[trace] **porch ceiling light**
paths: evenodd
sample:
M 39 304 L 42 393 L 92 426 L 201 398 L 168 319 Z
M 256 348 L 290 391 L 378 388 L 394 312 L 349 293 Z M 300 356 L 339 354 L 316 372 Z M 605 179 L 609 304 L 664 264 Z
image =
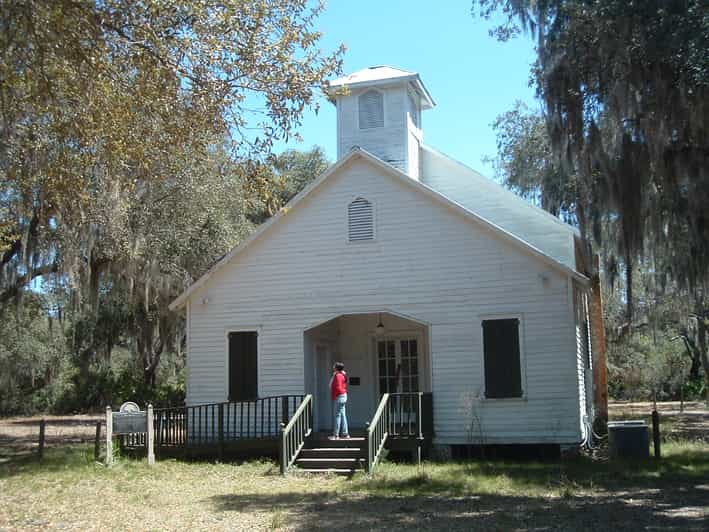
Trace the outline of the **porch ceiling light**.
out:
M 379 336 L 383 334 L 385 330 L 381 317 L 381 312 L 379 315 L 379 320 L 377 325 L 375 328 L 375 334 Z

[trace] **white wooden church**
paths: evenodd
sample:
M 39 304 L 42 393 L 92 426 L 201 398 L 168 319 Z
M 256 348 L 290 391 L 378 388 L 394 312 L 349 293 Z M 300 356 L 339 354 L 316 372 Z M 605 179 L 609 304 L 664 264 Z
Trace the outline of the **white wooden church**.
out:
M 580 236 L 575 228 L 523 200 L 496 183 L 424 143 L 422 114 L 436 104 L 417 73 L 378 65 L 332 81 L 328 90 L 337 110 L 338 160 L 293 200 L 220 261 L 172 303 L 171 309 L 186 308 L 188 337 L 187 358 L 187 405 L 247 400 L 289 394 L 312 395 L 312 431 L 329 431 L 332 423 L 328 384 L 334 360 L 344 362 L 349 376 L 348 416 L 355 431 L 371 422 L 383 396 L 423 391 L 432 401 L 432 442 L 438 446 L 480 444 L 550 444 L 573 447 L 586 439 L 593 409 L 588 302 L 589 280 L 580 261 Z

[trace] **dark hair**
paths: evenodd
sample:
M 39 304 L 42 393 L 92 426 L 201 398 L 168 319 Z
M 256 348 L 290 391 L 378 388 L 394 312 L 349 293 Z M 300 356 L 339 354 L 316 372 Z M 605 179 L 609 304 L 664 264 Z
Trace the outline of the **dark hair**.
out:
M 334 366 L 336 370 L 336 371 L 340 371 L 344 370 L 345 365 L 341 362 L 336 362 Z

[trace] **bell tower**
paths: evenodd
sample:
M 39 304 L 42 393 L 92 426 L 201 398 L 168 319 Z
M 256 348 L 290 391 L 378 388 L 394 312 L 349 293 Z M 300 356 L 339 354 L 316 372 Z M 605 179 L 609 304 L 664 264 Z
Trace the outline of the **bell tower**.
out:
M 330 82 L 327 89 L 328 94 L 337 107 L 338 160 L 354 148 L 358 146 L 397 168 L 414 179 L 419 180 L 419 148 L 423 140 L 421 115 L 423 110 L 432 108 L 435 104 L 417 73 L 386 66 L 373 66 Z

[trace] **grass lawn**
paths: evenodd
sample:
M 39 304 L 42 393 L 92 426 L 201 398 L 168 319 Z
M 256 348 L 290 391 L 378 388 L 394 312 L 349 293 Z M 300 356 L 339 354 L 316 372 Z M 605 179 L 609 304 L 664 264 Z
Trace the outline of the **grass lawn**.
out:
M 709 530 L 709 446 L 704 442 L 666 442 L 662 461 L 624 462 L 595 461 L 586 457 L 556 462 L 497 462 L 425 463 L 421 466 L 385 462 L 372 477 L 360 473 L 351 479 L 337 477 L 279 476 L 276 463 L 257 461 L 235 464 L 190 463 L 167 460 L 149 468 L 143 460 L 120 459 L 111 469 L 92 462 L 92 447 L 83 445 L 50 448 L 41 466 L 32 458 L 19 458 L 0 464 L 0 529 L 72 529 L 229 530 L 258 529 L 333 530 L 404 529 L 469 530 L 554 529 L 637 530 L 642 529 Z

